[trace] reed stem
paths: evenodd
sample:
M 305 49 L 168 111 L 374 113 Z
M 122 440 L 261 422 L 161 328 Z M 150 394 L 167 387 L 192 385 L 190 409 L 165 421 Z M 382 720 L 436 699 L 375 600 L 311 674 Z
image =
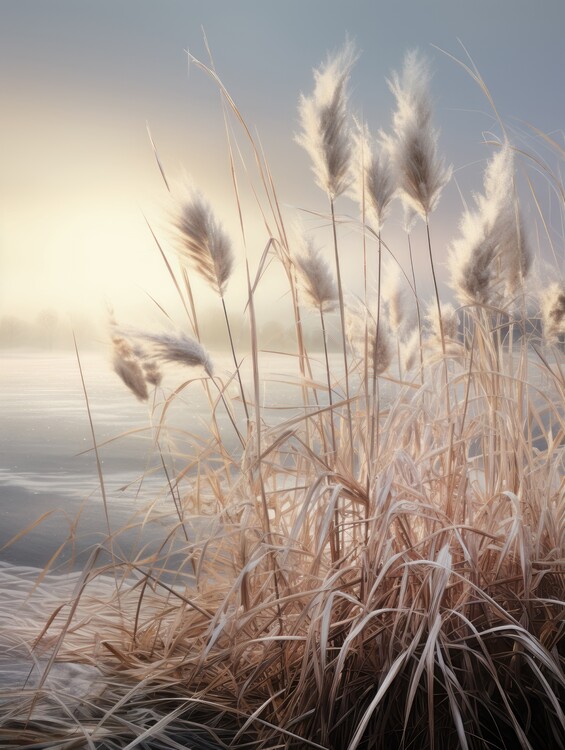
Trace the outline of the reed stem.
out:
M 351 467 L 353 473 L 354 471 L 353 431 L 350 396 L 349 374 L 346 339 L 345 310 L 339 255 L 335 214 L 334 199 L 330 195 L 330 203 L 336 271 L 341 325 L 341 332 L 344 368 L 345 384 L 345 389 L 347 404 L 347 418 L 351 451 Z
M 249 425 L 250 418 L 243 385 L 240 372 L 240 366 L 237 361 L 231 328 L 224 298 L 222 294 L 221 299 L 228 335 L 237 378 L 239 383 L 240 391 L 247 422 Z

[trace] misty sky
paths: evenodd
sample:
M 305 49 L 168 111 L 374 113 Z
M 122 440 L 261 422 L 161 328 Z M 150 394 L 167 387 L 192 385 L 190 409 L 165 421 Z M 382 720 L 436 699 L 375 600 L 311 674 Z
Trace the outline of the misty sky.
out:
M 231 183 L 220 100 L 215 84 L 187 60 L 187 49 L 200 59 L 207 60 L 201 27 L 206 31 L 218 72 L 250 126 L 258 132 L 290 222 L 300 208 L 326 211 L 325 198 L 311 181 L 308 157 L 292 138 L 298 129 L 296 107 L 299 93 L 312 90 L 312 70 L 350 34 L 362 52 L 352 77 L 352 104 L 374 129 L 389 126 L 393 99 L 384 80 L 392 69 L 400 69 L 405 51 L 418 45 L 433 58 L 435 122 L 441 129 L 440 146 L 456 173 L 431 224 L 439 267 L 457 223 L 462 204 L 481 183 L 481 171 L 491 150 L 482 141 L 498 131 L 488 100 L 466 72 L 432 44 L 465 60 L 464 44 L 482 74 L 516 145 L 537 149 L 541 140 L 524 123 L 531 123 L 563 144 L 565 109 L 563 81 L 564 0 L 418 0 L 382 2 L 321 0 L 268 2 L 257 0 L 0 0 L 0 73 L 3 98 L 0 114 L 0 316 L 17 315 L 32 319 L 45 308 L 103 318 L 107 304 L 113 305 L 122 319 L 141 325 L 163 320 L 149 293 L 166 309 L 176 310 L 175 293 L 146 224 L 146 216 L 166 248 L 172 247 L 166 221 L 171 205 L 154 160 L 146 129 L 148 122 L 168 177 L 174 185 L 186 177 L 202 188 L 233 235 L 239 258 L 238 273 L 228 293 L 228 304 L 243 310 L 243 256 Z M 249 229 L 248 251 L 253 269 L 267 240 L 242 171 L 240 175 Z M 279 315 L 285 304 L 280 270 L 273 265 L 268 271 L 259 302 L 262 316 Z M 342 228 L 348 284 L 360 282 L 360 240 L 353 230 Z M 384 234 L 391 245 L 404 242 L 394 217 Z M 418 260 L 424 292 L 429 282 L 424 245 Z M 355 203 L 344 198 L 337 208 L 343 214 L 356 215 Z M 323 247 L 328 234 L 323 226 L 317 235 Z M 314 229 L 325 222 L 306 219 L 306 227 Z M 416 231 L 416 252 L 424 238 Z M 202 292 L 205 306 L 214 302 Z

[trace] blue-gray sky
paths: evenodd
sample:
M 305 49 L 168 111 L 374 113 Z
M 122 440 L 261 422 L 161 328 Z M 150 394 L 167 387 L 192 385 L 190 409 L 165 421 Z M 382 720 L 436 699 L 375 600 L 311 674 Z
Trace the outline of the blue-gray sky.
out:
M 481 170 L 490 149 L 481 143 L 486 132 L 496 128 L 488 101 L 467 73 L 436 46 L 464 60 L 463 42 L 485 79 L 501 116 L 509 125 L 519 146 L 536 140 L 521 121 L 529 122 L 560 141 L 565 121 L 565 98 L 562 93 L 565 4 L 562 0 L 392 0 L 386 4 L 377 0 L 281 0 L 277 3 L 255 0 L 2 0 L 0 7 L 0 82 L 3 98 L 0 119 L 0 313 L 33 316 L 46 307 L 103 316 L 106 301 L 131 316 L 153 309 L 145 293 L 149 292 L 164 305 L 174 305 L 172 288 L 142 216 L 147 215 L 168 247 L 170 243 L 166 228 L 167 196 L 155 165 L 145 128 L 148 121 L 170 179 L 188 175 L 212 199 L 228 228 L 237 234 L 237 218 L 231 190 L 225 138 L 217 88 L 200 70 L 188 66 L 186 50 L 206 60 L 202 26 L 206 32 L 218 71 L 249 124 L 259 132 L 283 203 L 291 216 L 295 207 L 324 210 L 324 198 L 311 182 L 308 157 L 292 139 L 297 127 L 296 105 L 300 91 L 311 91 L 313 69 L 350 34 L 362 52 L 352 77 L 352 104 L 374 128 L 389 126 L 392 100 L 384 78 L 401 65 L 405 50 L 415 47 L 428 51 L 435 71 L 433 90 L 441 147 L 456 174 L 434 219 L 439 262 L 456 227 L 461 197 L 480 185 Z M 251 259 L 255 262 L 265 243 L 258 217 L 251 217 Z M 353 283 L 357 276 L 354 254 L 346 272 Z M 345 199 L 339 210 L 354 214 L 354 204 Z M 283 294 L 270 270 L 273 295 Z M 429 282 L 422 254 L 424 285 Z M 235 283 L 232 304 L 239 305 Z M 345 243 L 354 241 L 345 229 Z

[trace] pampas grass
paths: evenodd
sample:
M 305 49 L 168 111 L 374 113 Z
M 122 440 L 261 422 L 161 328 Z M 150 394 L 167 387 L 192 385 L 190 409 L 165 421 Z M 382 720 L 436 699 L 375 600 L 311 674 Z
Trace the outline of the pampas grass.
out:
M 122 336 L 116 334 L 112 336 L 113 351 L 112 364 L 114 370 L 124 383 L 140 401 L 144 401 L 148 399 L 148 395 L 147 382 L 150 382 L 149 378 L 131 344 Z M 150 376 L 154 381 L 155 377 L 151 372 Z
M 233 267 L 233 252 L 231 242 L 220 223 L 215 216 L 211 206 L 199 192 L 193 189 L 189 191 L 187 197 L 181 201 L 173 222 L 177 232 L 176 236 L 178 253 L 182 260 L 187 260 L 204 279 L 220 296 L 224 295 Z
M 296 137 L 296 141 L 306 149 L 312 161 L 312 167 L 317 185 L 333 199 L 344 193 L 350 183 L 349 169 L 352 149 L 348 116 L 348 96 L 347 85 L 357 54 L 353 42 L 349 39 L 339 51 L 329 56 L 324 64 L 314 71 L 315 86 L 313 94 L 309 96 L 303 94 L 300 98 L 299 111 L 302 130 Z
M 167 363 L 175 363 L 190 367 L 202 367 L 209 376 L 213 376 L 213 367 L 211 359 L 200 343 L 183 333 L 174 334 L 165 332 L 155 333 L 136 331 L 131 332 L 131 336 L 142 340 L 146 343 L 148 355 L 160 361 Z
M 354 138 L 357 168 L 354 194 L 361 206 L 367 222 L 376 233 L 380 233 L 385 221 L 389 214 L 391 202 L 396 192 L 396 185 L 389 152 L 383 139 L 376 139 L 372 137 L 366 124 L 357 122 Z
M 542 295 L 541 300 L 541 308 L 544 334 L 548 341 L 555 342 L 559 336 L 565 334 L 565 285 L 553 282 L 547 288 Z
M 327 358 L 316 370 L 317 353 L 305 348 L 297 299 L 300 295 L 324 317 L 336 304 L 334 280 L 321 251 L 311 244 L 292 254 L 268 165 L 252 140 L 260 178 L 270 198 L 260 217 L 289 282 L 297 335 L 296 409 L 273 420 L 262 402 L 255 301 L 265 258 L 248 280 L 252 383 L 245 429 L 239 429 L 227 382 L 213 379 L 240 441 L 233 447 L 217 427 L 216 401 L 210 399 L 210 437 L 181 436 L 191 447 L 168 484 L 176 509 L 154 505 L 129 524 L 142 528 L 154 518 L 162 525 L 162 543 L 125 561 L 110 534 L 111 560 L 100 547 L 70 589 L 54 579 L 46 590 L 30 584 L 20 598 L 34 611 L 16 629 L 10 615 L 0 627 L 0 637 L 12 648 L 28 648 L 43 670 L 39 681 L 0 692 L 0 743 L 3 747 L 108 750 L 142 748 L 226 748 L 348 750 L 398 749 L 535 750 L 565 745 L 565 427 L 563 357 L 554 344 L 564 321 L 562 284 L 549 287 L 542 300 L 545 339 L 526 333 L 512 303 L 530 264 L 514 186 L 514 154 L 503 146 L 487 169 L 484 194 L 464 220 L 461 239 L 453 244 L 455 292 L 465 309 L 435 300 L 429 311 L 429 338 L 417 329 L 397 343 L 385 320 L 398 326 L 413 318 L 417 302 L 392 291 L 362 307 L 352 326 L 353 356 L 344 359 L 345 372 Z M 427 96 L 428 69 L 419 56 L 408 55 L 403 75 L 391 78 L 397 109 L 394 120 L 398 147 L 412 154 L 403 188 L 411 208 L 427 221 L 450 174 L 437 156 Z M 316 72 L 314 98 L 301 100 L 302 115 L 315 116 L 302 140 L 314 162 L 316 180 L 332 200 L 346 190 L 350 142 L 344 126 L 345 89 L 355 54 L 349 44 Z M 159 436 L 179 434 L 165 419 L 180 392 L 212 381 L 212 363 L 202 343 L 187 336 L 114 331 L 114 348 L 122 362 L 137 362 L 146 385 L 149 363 L 173 362 L 203 369 L 207 376 L 185 382 L 153 407 Z M 221 236 L 209 210 L 199 203 L 198 219 L 177 226 L 188 256 L 214 290 L 223 296 L 231 265 L 218 264 L 203 235 Z M 96 665 L 102 677 L 78 703 L 47 681 L 52 664 L 65 661 Z M 486 305 L 497 299 L 522 335 L 511 343 L 504 340 L 499 310 Z M 337 264 L 337 297 L 343 324 L 358 309 L 342 294 Z M 251 133 L 214 72 L 210 69 L 247 140 Z M 0 571 L 0 596 L 9 601 L 15 585 Z M 485 232 L 497 238 L 485 267 Z M 405 364 L 393 378 L 395 349 Z M 143 342 L 138 355 L 130 340 Z
M 345 308 L 336 225 L 335 199 L 344 193 L 351 183 L 350 171 L 352 150 L 351 139 L 351 127 L 349 121 L 347 84 L 357 55 L 353 42 L 348 39 L 340 50 L 327 58 L 326 63 L 314 71 L 315 86 L 313 94 L 309 97 L 301 95 L 299 105 L 302 132 L 296 136 L 297 142 L 304 147 L 311 159 L 316 182 L 328 195 L 332 224 L 342 340 L 349 433 L 349 443 L 353 444 L 353 433 L 351 411 L 349 404 L 350 391 L 349 382 L 349 369 L 347 359 Z
M 386 138 L 392 161 L 396 169 L 402 197 L 407 206 L 427 221 L 439 202 L 441 193 L 451 176 L 451 167 L 446 167 L 444 159 L 438 154 L 437 142 L 439 133 L 432 124 L 432 111 L 430 101 L 430 84 L 431 76 L 429 62 L 420 52 L 414 50 L 406 53 L 402 74 L 394 72 L 388 84 L 396 100 L 396 109 L 393 119 L 393 135 Z
M 390 333 L 383 320 L 377 322 L 377 318 L 371 314 L 369 310 L 357 307 L 349 310 L 347 323 L 349 340 L 354 351 L 358 358 L 362 360 L 366 357 L 371 371 L 376 375 L 380 375 L 388 369 L 392 361 L 393 354 L 390 342 Z
M 338 295 L 336 282 L 327 263 L 321 254 L 320 250 L 315 247 L 311 238 L 306 238 L 303 250 L 295 256 L 295 263 L 299 271 L 301 284 L 307 303 L 322 312 L 332 312 L 338 305 Z
M 531 265 L 531 254 L 514 187 L 514 153 L 509 143 L 505 141 L 489 162 L 484 172 L 484 193 L 475 197 L 476 209 L 465 211 L 460 226 L 461 237 L 454 242 L 450 260 L 453 287 L 462 303 L 472 302 L 502 306 L 509 303 L 524 281 Z

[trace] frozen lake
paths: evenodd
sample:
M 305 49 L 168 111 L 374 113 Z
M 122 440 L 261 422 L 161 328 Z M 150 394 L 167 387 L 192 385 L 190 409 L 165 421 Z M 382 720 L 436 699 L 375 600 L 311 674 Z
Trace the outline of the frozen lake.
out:
M 93 545 L 105 541 L 107 528 L 86 404 L 75 353 L 3 353 L 0 370 L 0 548 L 42 515 L 44 520 L 17 541 L 0 551 L 0 560 L 12 564 L 42 567 L 73 532 L 74 545 L 68 545 L 58 556 L 55 568 L 80 567 Z M 154 448 L 155 431 L 151 429 L 151 404 L 138 402 L 114 373 L 105 354 L 86 353 L 81 359 L 100 456 L 112 530 L 120 529 L 131 516 L 148 502 L 158 499 L 165 511 L 174 509 L 159 457 Z M 270 420 L 284 419 L 299 396 L 297 363 L 292 356 L 262 355 L 262 371 L 270 373 L 260 389 L 263 404 L 282 404 L 283 410 L 267 411 Z M 175 433 L 175 444 L 180 453 L 190 449 L 191 435 L 204 437 L 209 434 L 210 412 L 201 382 L 193 382 L 182 392 L 168 416 L 168 422 L 186 434 Z M 164 384 L 167 394 L 188 377 L 199 377 L 199 371 L 177 368 L 166 377 Z M 117 539 L 126 555 L 138 548 L 141 541 L 137 532 L 128 532 Z M 221 431 L 227 443 L 234 440 L 233 430 L 221 405 L 217 413 Z M 229 359 L 215 357 L 217 372 L 226 379 L 229 375 Z M 175 458 L 168 455 L 167 463 L 172 475 L 182 464 L 182 456 Z M 150 536 L 160 532 L 148 527 L 143 533 Z M 244 379 L 250 381 L 249 368 L 243 367 Z M 287 385 L 294 377 L 296 385 Z
M 76 534 L 79 551 L 104 538 L 106 531 L 100 488 L 87 413 L 76 357 L 70 354 L 42 354 L 3 354 L 0 377 L 0 546 L 43 514 L 51 514 L 26 536 L 0 553 L 0 559 L 12 563 L 42 566 L 69 534 L 73 521 L 81 512 Z M 133 398 L 113 373 L 104 356 L 88 354 L 82 360 L 98 444 L 129 430 L 148 427 L 148 408 Z M 150 459 L 151 440 L 148 432 L 141 432 L 116 441 L 100 449 L 107 492 L 114 523 L 127 519 L 138 494 L 140 500 L 157 486 L 148 478 L 140 488 L 138 483 L 122 491 L 143 473 Z M 73 554 L 70 549 L 61 555 L 60 561 L 69 560 Z

